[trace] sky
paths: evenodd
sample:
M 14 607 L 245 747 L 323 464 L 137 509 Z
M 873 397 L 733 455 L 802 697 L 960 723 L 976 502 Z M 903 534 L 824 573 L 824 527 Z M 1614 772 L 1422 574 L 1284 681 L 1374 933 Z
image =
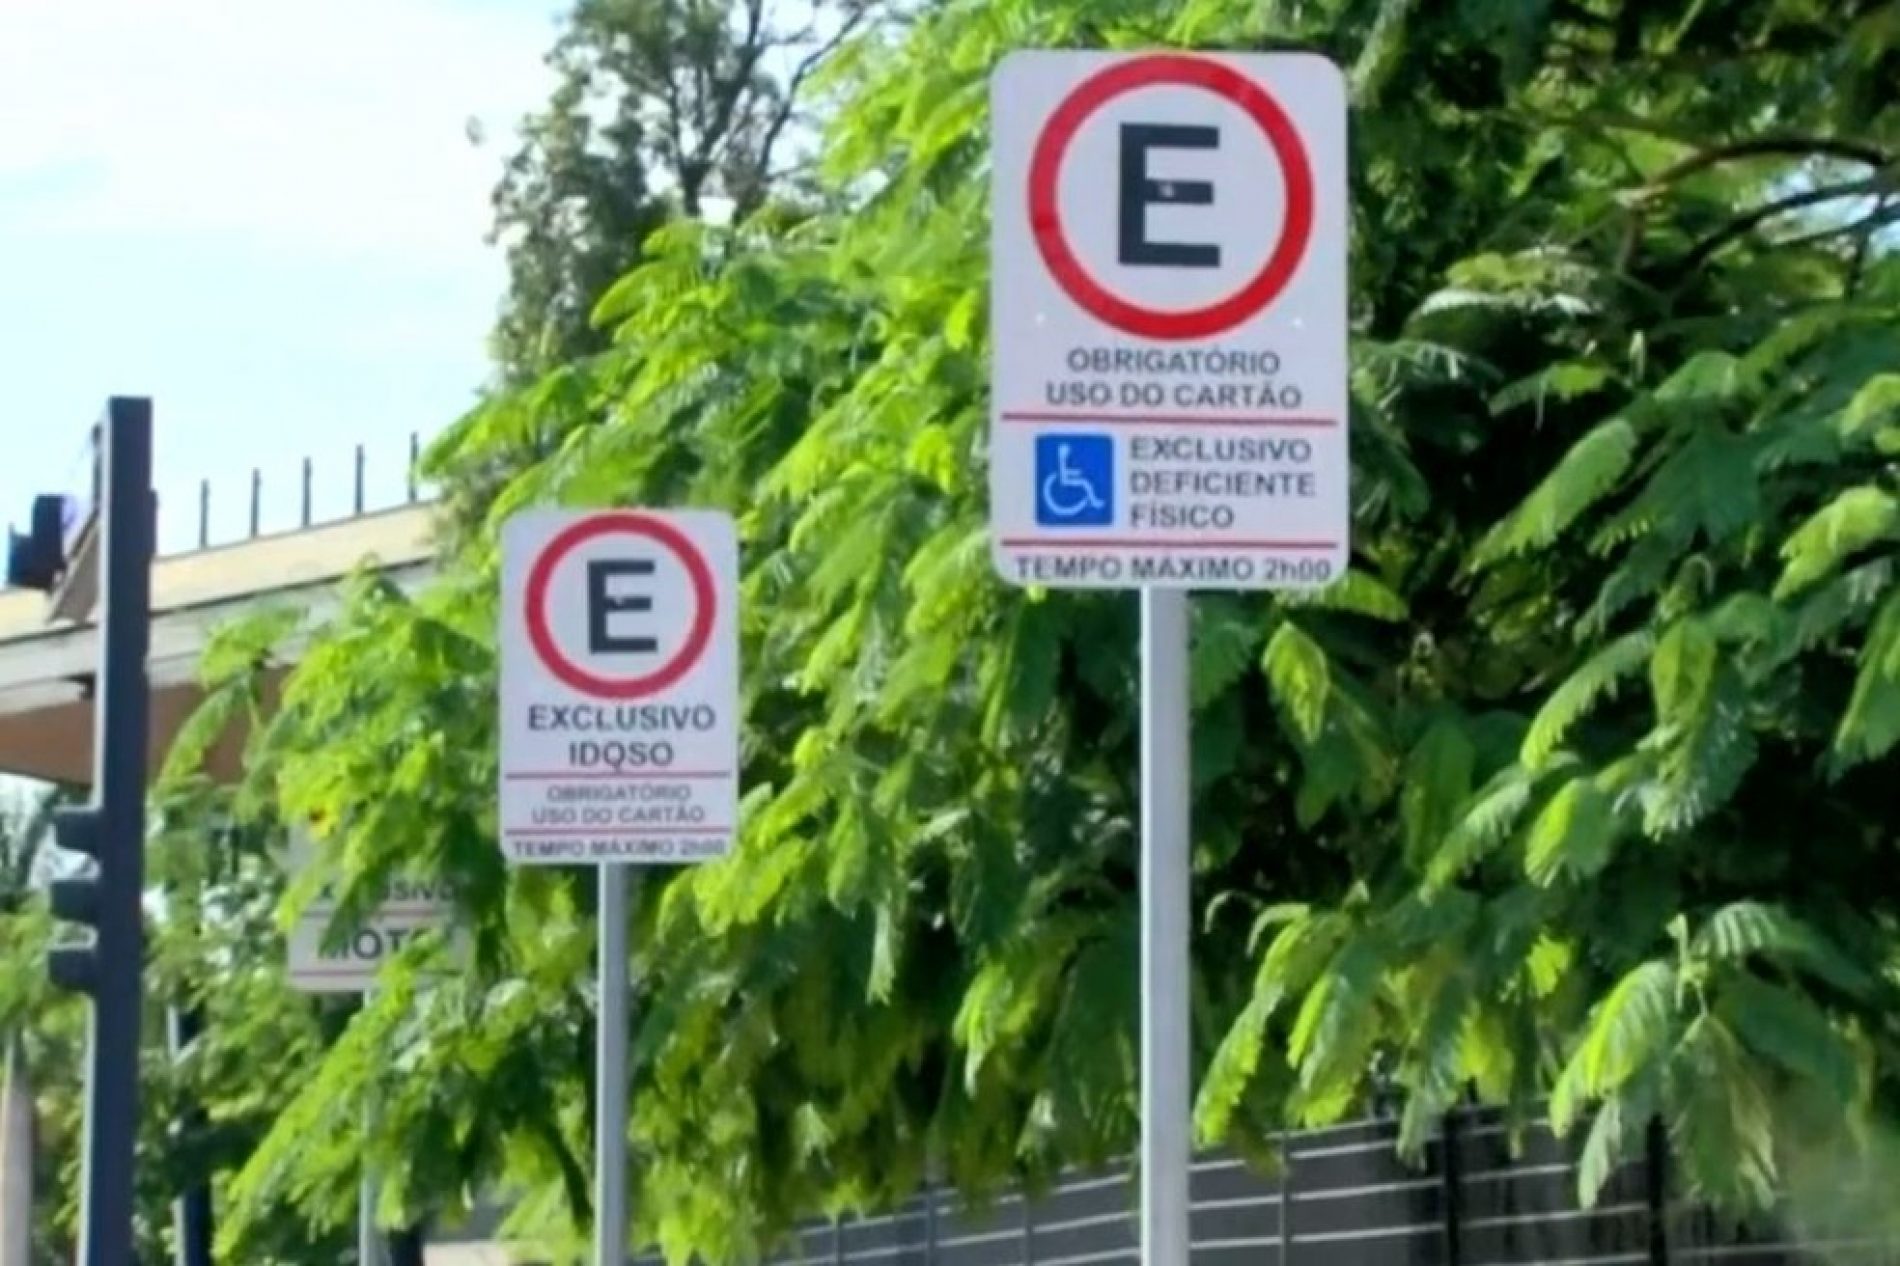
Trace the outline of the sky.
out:
M 484 243 L 491 192 L 522 115 L 538 106 L 553 84 L 542 58 L 554 39 L 556 0 L 0 0 L 0 519 L 23 528 L 35 492 L 83 491 L 85 434 L 112 393 L 153 397 L 162 551 L 196 544 L 199 480 L 210 479 L 212 543 L 246 535 L 251 468 L 262 469 L 265 531 L 295 526 L 302 458 L 313 458 L 316 519 L 348 511 L 353 447 L 365 445 L 371 506 L 400 501 L 410 432 L 432 436 L 466 409 L 488 370 L 485 341 L 505 282 L 500 251 Z M 468 121 L 479 119 L 487 139 L 479 149 L 469 140 Z

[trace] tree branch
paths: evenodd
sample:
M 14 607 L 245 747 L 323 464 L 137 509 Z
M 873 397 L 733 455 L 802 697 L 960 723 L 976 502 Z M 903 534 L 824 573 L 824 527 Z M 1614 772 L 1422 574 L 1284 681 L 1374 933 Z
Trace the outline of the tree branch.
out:
M 1686 273 L 1698 268 L 1724 246 L 1749 233 L 1770 219 L 1797 210 L 1847 198 L 1884 192 L 1889 182 L 1881 173 L 1864 179 L 1831 185 L 1809 190 L 1767 203 L 1739 217 L 1695 245 L 1682 262 L 1681 269 Z
M 563 1193 L 570 1215 L 577 1225 L 591 1225 L 593 1215 L 591 1185 L 586 1171 L 561 1132 L 553 1112 L 529 1115 L 529 1128 L 540 1137 L 551 1153 L 561 1174 Z
M 669 68 L 658 77 L 661 88 L 661 98 L 666 110 L 668 123 L 664 145 L 672 150 L 671 157 L 677 174 L 685 166 L 686 142 L 686 128 L 685 113 L 678 86 Z
M 764 18 L 764 0 L 747 0 L 747 17 L 745 34 L 739 45 L 736 65 L 730 77 L 711 76 L 709 91 L 716 93 L 710 117 L 697 141 L 691 168 L 703 178 L 711 170 L 716 152 L 729 136 L 741 100 L 748 95 L 754 74 L 769 42 L 762 37 Z
M 837 30 L 797 64 L 787 81 L 782 102 L 771 118 L 761 139 L 758 151 L 759 169 L 762 174 L 770 171 L 773 153 L 796 110 L 802 87 L 819 66 L 863 25 L 870 13 L 870 5 L 856 5 L 846 14 Z
M 1900 207 L 1894 204 L 1892 195 L 1884 195 L 1877 201 L 1875 211 L 1857 227 L 1857 236 L 1849 267 L 1846 291 L 1850 296 L 1856 293 L 1864 276 L 1874 237 L 1879 229 L 1891 223 L 1900 222 Z
M 1648 181 L 1643 192 L 1655 191 L 1697 172 L 1726 162 L 1761 156 L 1829 156 L 1853 161 L 1875 168 L 1887 167 L 1893 160 L 1891 156 L 1872 144 L 1821 137 L 1786 136 L 1769 136 L 1738 141 L 1703 150 L 1672 165 Z

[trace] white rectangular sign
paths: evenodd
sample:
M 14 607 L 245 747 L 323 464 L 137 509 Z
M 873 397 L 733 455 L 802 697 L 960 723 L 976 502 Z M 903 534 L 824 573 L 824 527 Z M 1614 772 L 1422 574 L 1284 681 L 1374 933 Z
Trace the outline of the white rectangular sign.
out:
M 991 509 L 993 562 L 1008 582 L 1052 587 L 1257 589 L 1321 587 L 1343 574 L 1348 552 L 1347 97 L 1340 69 L 1319 55 L 1035 51 L 1010 54 L 992 78 L 993 151 Z
M 399 880 L 391 884 L 383 902 L 334 948 L 325 949 L 324 942 L 339 905 L 328 884 L 304 907 L 287 938 L 289 978 L 294 989 L 313 993 L 362 993 L 374 987 L 378 970 L 417 932 L 445 926 L 452 920 L 453 906 L 446 893 L 431 885 Z M 286 852 L 287 872 L 294 877 L 314 863 L 316 849 L 306 833 L 293 829 Z
M 504 525 L 500 636 L 500 837 L 506 859 L 516 864 L 685 863 L 724 857 L 734 840 L 738 807 L 738 554 L 735 524 L 724 511 L 536 510 L 515 515 Z

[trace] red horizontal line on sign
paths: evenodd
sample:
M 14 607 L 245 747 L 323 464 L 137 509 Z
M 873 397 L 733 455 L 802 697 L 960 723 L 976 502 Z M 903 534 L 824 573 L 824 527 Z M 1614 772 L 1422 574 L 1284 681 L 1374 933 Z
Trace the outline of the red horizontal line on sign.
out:
M 1184 414 L 1116 415 L 1066 411 L 1003 411 L 999 415 L 1001 421 L 1008 423 L 1051 423 L 1110 426 L 1152 426 L 1332 429 L 1338 425 L 1337 419 L 1317 416 L 1217 416 Z
M 731 828 L 718 826 L 639 829 L 620 828 L 608 826 L 599 828 L 506 828 L 502 834 L 512 837 L 593 837 L 715 835 L 731 833 Z
M 647 780 L 706 780 L 730 778 L 734 776 L 732 770 L 622 771 L 571 771 L 509 771 L 503 776 L 508 780 Z
M 1232 539 L 1212 540 L 1177 540 L 1124 537 L 1019 537 L 1004 538 L 999 542 L 1008 549 L 1088 549 L 1281 550 L 1313 551 L 1338 548 L 1338 543 L 1333 541 Z

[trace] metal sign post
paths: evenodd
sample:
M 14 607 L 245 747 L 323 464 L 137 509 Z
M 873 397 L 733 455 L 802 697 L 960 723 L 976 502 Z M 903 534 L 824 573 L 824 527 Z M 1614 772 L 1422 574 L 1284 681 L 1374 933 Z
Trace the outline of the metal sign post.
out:
M 358 1266 L 380 1266 L 380 1253 L 374 1215 L 376 1196 L 376 1185 L 374 1177 L 366 1168 L 361 1180 L 358 1204 Z
M 1189 589 L 1266 590 L 1323 587 L 1345 574 L 1349 520 L 1347 440 L 1345 90 L 1339 67 L 1312 54 L 1199 55 L 1048 51 L 1011 54 L 993 75 L 991 509 L 993 565 L 1018 586 L 1141 590 L 1141 1264 L 1188 1266 L 1192 1090 Z
M 628 1035 L 631 1022 L 631 988 L 627 934 L 629 878 L 625 866 L 610 862 L 599 865 L 596 1141 L 597 1204 L 595 1222 L 595 1261 L 603 1266 L 618 1266 L 626 1260 L 628 1217 L 627 1199 Z
M 375 1208 L 377 1200 L 377 1179 L 368 1162 L 368 1137 L 375 1129 L 376 1107 L 373 1098 L 367 1098 L 363 1106 L 364 1150 L 358 1202 L 358 1266 L 385 1266 L 375 1220 Z M 373 989 L 367 987 L 361 990 L 358 1006 L 358 1015 L 372 1003 Z
M 1141 593 L 1141 911 L 1141 1261 L 1147 1266 L 1189 1266 L 1189 1218 L 1191 1042 L 1190 1035 L 1191 841 L 1188 595 L 1178 591 L 1147 589 Z
M 735 522 L 723 511 L 533 510 L 512 517 L 503 530 L 500 806 L 502 846 L 512 865 L 592 864 L 598 871 L 595 1259 L 598 1266 L 624 1266 L 629 1229 L 627 1152 L 631 1005 L 628 866 L 706 862 L 726 855 L 734 844 L 738 803 L 738 554 Z
M 453 903 L 437 887 L 401 881 L 398 897 L 386 897 L 364 919 L 353 935 L 334 951 L 325 947 L 339 902 L 329 884 L 303 908 L 287 940 L 289 982 L 294 989 L 308 994 L 355 994 L 357 1015 L 371 1005 L 380 968 L 412 934 L 434 928 L 455 932 Z M 374 1225 L 378 1180 L 366 1164 L 360 1181 L 357 1235 L 358 1266 L 387 1266 L 386 1244 Z M 317 845 L 308 823 L 291 822 L 283 860 L 287 874 L 295 875 L 316 865 Z M 364 1130 L 366 1136 L 376 1127 L 376 1104 L 364 1102 Z

